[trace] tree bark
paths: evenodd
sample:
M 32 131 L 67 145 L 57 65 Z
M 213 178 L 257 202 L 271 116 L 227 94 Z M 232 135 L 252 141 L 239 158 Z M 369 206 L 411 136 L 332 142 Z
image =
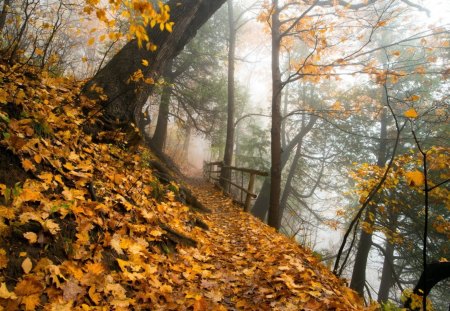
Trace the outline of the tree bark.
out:
M 95 91 L 95 87 L 99 87 L 103 90 L 103 94 L 107 96 L 107 100 L 102 101 L 103 109 L 103 120 L 113 125 L 133 123 L 141 113 L 142 108 L 153 89 L 153 85 L 142 82 L 129 82 L 129 78 L 140 68 L 146 77 L 157 78 L 163 71 L 168 61 L 176 57 L 183 48 L 195 35 L 197 31 L 226 0 L 187 0 L 183 1 L 171 0 L 167 2 L 171 9 L 171 21 L 175 22 L 172 33 L 159 31 L 158 27 L 147 29 L 152 42 L 158 46 L 157 50 L 153 52 L 138 47 L 136 40 L 129 41 L 111 60 L 107 65 L 96 74 L 91 80 L 87 82 L 83 90 L 83 94 L 94 99 L 100 99 L 99 93 Z M 149 67 L 142 66 L 142 58 L 149 61 Z
M 280 205 L 281 181 L 281 170 L 282 172 L 281 162 L 281 96 L 283 85 L 282 86 L 281 76 L 279 56 L 280 52 L 281 40 L 280 26 L 281 26 L 279 17 L 280 11 L 278 0 L 273 0 L 272 2 L 273 6 L 271 32 L 272 30 L 272 109 L 271 144 L 271 180 L 269 205 L 268 220 L 268 225 L 273 227 L 278 230 L 280 227 L 281 222 Z
M 169 60 L 166 67 L 164 76 L 166 84 L 163 89 L 160 102 L 158 115 L 156 127 L 152 139 L 153 146 L 158 152 L 163 152 L 164 145 L 166 140 L 169 114 L 169 109 L 171 94 L 171 85 L 169 85 L 173 82 L 172 73 L 172 60 Z
M 235 105 L 235 59 L 236 37 L 236 30 L 234 20 L 233 4 L 232 0 L 228 0 L 228 12 L 229 34 L 228 66 L 228 88 L 227 127 L 226 139 L 223 162 L 225 166 L 231 166 L 232 162 L 234 146 L 234 137 Z M 228 182 L 226 181 L 231 179 L 231 169 L 221 169 L 220 184 L 224 189 L 228 189 Z
M 286 207 L 288 198 L 291 192 L 292 182 L 293 179 L 298 166 L 299 161 L 301 153 L 303 142 L 302 138 L 298 143 L 297 146 L 296 152 L 295 154 L 290 168 L 289 171 L 281 198 L 280 202 L 281 216 L 282 216 L 284 211 Z M 302 129 L 304 126 L 304 122 L 302 119 Z
M 269 208 L 270 179 L 270 176 L 264 180 L 262 187 L 256 200 L 252 210 L 252 214 L 257 217 L 261 220 L 264 221 Z M 318 119 L 318 116 L 311 116 L 306 126 L 301 129 L 299 133 L 294 137 L 284 149 L 281 155 L 281 170 L 283 169 L 289 159 L 291 154 L 294 149 L 304 137 L 308 134 L 315 124 Z
M 382 274 L 379 288 L 377 301 L 380 303 L 388 301 L 390 288 L 392 287 L 393 283 L 393 279 L 394 257 L 394 246 L 388 239 L 385 244 L 386 245 L 384 262 L 383 263 Z
M 186 126 L 182 152 L 182 158 L 184 158 L 186 163 L 189 163 L 189 151 L 191 136 L 191 132 L 192 128 L 189 123 Z
M 362 296 L 364 295 L 364 288 L 366 280 L 366 271 L 367 261 L 372 243 L 372 233 L 361 229 L 360 238 L 355 259 L 350 286 L 350 287 L 356 291 Z M 381 167 L 385 165 L 386 159 L 386 149 L 387 127 L 387 120 L 386 111 L 383 107 L 380 118 L 380 143 L 378 148 L 377 165 Z M 364 222 L 368 223 L 370 227 L 374 224 L 376 212 L 375 206 L 371 205 L 366 212 Z
M 366 280 L 366 269 L 368 257 L 371 248 L 372 242 L 372 233 L 367 232 L 361 229 L 360 238 L 358 244 L 357 252 L 353 269 L 350 287 L 356 291 L 362 296 L 364 295 L 364 288 Z M 375 209 L 372 205 L 367 210 L 365 216 L 364 222 L 365 222 L 372 226 L 374 222 Z
M 11 1 L 12 0 L 4 0 L 4 1 L 1 13 L 0 14 L 0 34 L 2 34 L 5 26 L 7 14 L 10 7 Z

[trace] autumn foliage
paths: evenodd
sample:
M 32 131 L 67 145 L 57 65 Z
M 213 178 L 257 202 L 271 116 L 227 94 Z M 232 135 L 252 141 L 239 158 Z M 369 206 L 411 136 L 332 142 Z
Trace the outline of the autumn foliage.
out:
M 309 252 L 242 211 L 211 187 L 204 186 L 193 189 L 198 197 L 212 212 L 205 214 L 182 202 L 182 191 L 177 183 L 160 181 L 151 163 L 157 159 L 146 148 L 127 148 L 127 136 L 119 131 L 99 133 L 95 141 L 81 129 L 96 116 L 85 117 L 83 107 L 91 108 L 96 104 L 80 95 L 80 83 L 18 66 L 12 68 L 0 64 L 0 121 L 2 162 L 0 178 L 0 310 L 300 310 L 363 310 L 361 299 L 338 279 Z

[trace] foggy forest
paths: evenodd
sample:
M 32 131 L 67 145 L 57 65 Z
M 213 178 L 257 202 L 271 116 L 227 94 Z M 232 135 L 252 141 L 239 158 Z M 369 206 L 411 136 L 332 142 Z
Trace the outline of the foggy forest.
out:
M 443 0 L 0 0 L 0 310 L 191 310 L 195 311 L 258 310 L 389 310 L 450 310 L 450 1 Z

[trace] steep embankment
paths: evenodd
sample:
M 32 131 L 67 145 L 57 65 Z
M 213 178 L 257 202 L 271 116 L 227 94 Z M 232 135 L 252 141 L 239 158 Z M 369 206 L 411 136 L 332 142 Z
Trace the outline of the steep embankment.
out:
M 201 200 L 213 212 L 204 214 L 202 205 L 192 198 L 189 191 L 170 180 L 167 169 L 146 148 L 128 148 L 126 135 L 118 131 L 98 133 L 95 139 L 81 130 L 99 115 L 94 103 L 78 95 L 80 84 L 67 79 L 55 78 L 18 67 L 12 68 L 0 63 L 0 191 L 0 310 L 283 310 L 356 310 L 362 308 L 358 297 L 344 286 L 310 254 L 231 204 L 229 200 L 205 186 L 193 188 Z M 87 107 L 95 113 L 87 119 L 81 110 Z

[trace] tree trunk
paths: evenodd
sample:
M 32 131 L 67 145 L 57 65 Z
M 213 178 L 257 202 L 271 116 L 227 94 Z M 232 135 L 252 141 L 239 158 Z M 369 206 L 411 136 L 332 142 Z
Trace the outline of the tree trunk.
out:
M 295 173 L 297 169 L 301 153 L 303 141 L 302 139 L 298 142 L 296 152 L 293 159 L 286 181 L 282 195 L 280 203 L 281 215 L 282 216 L 287 204 L 287 201 L 291 191 L 290 190 L 292 186 L 292 181 L 294 177 Z M 302 118 L 302 129 L 304 126 L 304 121 Z
M 268 225 L 273 227 L 278 230 L 280 226 L 281 219 L 280 208 L 281 178 L 281 122 L 281 97 L 282 87 L 280 65 L 279 59 L 281 40 L 279 15 L 280 13 L 280 9 L 278 5 L 278 0 L 273 0 L 272 2 L 273 6 L 271 32 L 272 30 L 272 115 L 271 140 L 271 181 L 268 220 Z
M 364 295 L 364 288 L 366 280 L 366 271 L 367 261 L 372 243 L 372 232 L 367 232 L 361 229 L 360 239 L 358 243 L 357 253 L 355 259 L 350 286 L 350 287 L 356 291 L 362 296 Z M 383 107 L 380 118 L 380 140 L 377 158 L 377 165 L 381 167 L 385 165 L 386 159 L 386 149 L 387 127 L 387 122 L 386 111 Z M 364 222 L 368 223 L 370 227 L 374 225 L 376 211 L 374 206 L 370 206 L 366 212 Z
M 182 153 L 182 158 L 184 158 L 186 163 L 189 163 L 189 151 L 191 136 L 191 132 L 192 128 L 188 123 L 186 126 L 184 139 Z
M 386 244 L 384 263 L 383 261 L 382 275 L 379 288 L 377 301 L 380 303 L 388 301 L 389 295 L 389 291 L 393 284 L 393 279 L 394 257 L 394 245 L 387 239 Z
M 226 0 L 187 0 L 183 1 L 171 0 L 167 2 L 171 9 L 171 21 L 175 22 L 172 33 L 159 31 L 159 27 L 150 28 L 146 29 L 152 41 L 159 48 L 153 52 L 138 47 L 136 40 L 130 41 L 112 58 L 110 62 L 93 77 L 84 87 L 83 94 L 94 99 L 101 98 L 94 88 L 99 87 L 103 90 L 103 94 L 107 96 L 107 100 L 102 101 L 103 109 L 103 121 L 113 126 L 134 122 L 141 113 L 142 108 L 153 89 L 153 85 L 142 82 L 129 82 L 129 78 L 140 68 L 146 77 L 157 78 L 163 71 L 168 61 L 172 60 L 195 35 L 197 31 Z M 142 58 L 149 61 L 149 67 L 142 66 Z
M 252 214 L 257 217 L 264 222 L 269 206 L 270 180 L 270 176 L 264 180 L 263 185 L 252 209 Z M 311 116 L 306 126 L 302 128 L 298 134 L 292 139 L 286 147 L 281 154 L 281 170 L 283 169 L 289 159 L 292 152 L 297 145 L 309 132 L 311 130 L 318 119 L 318 116 Z
M 234 132 L 235 110 L 235 58 L 236 36 L 236 30 L 234 20 L 233 4 L 232 0 L 228 0 L 228 12 L 229 34 L 228 66 L 228 87 L 227 128 L 226 139 L 223 162 L 225 166 L 231 166 L 234 146 Z M 231 169 L 222 169 L 220 178 L 220 184 L 224 189 L 228 189 L 228 182 L 226 181 L 231 179 Z
M 377 301 L 381 303 L 387 301 L 389 297 L 390 288 L 394 285 L 394 250 L 395 250 L 393 242 L 386 235 L 385 252 L 385 256 L 383 264 L 382 273 L 378 295 Z M 398 223 L 398 214 L 392 206 L 388 211 L 388 222 L 389 230 L 393 235 L 397 229 Z
M 10 7 L 11 1 L 12 0 L 4 0 L 3 6 L 2 10 L 0 14 L 0 34 L 2 34 L 6 21 L 7 14 Z
M 167 135 L 168 120 L 169 114 L 169 110 L 171 94 L 171 85 L 169 85 L 173 82 L 172 75 L 172 67 L 173 61 L 169 60 L 166 67 L 164 76 L 166 84 L 163 89 L 160 102 L 158 115 L 156 127 L 152 139 L 153 148 L 160 152 L 163 152 L 163 150 Z
M 371 248 L 372 242 L 372 233 L 367 232 L 361 229 L 361 232 L 354 264 L 350 286 L 350 287 L 356 291 L 362 296 L 364 295 L 364 288 L 366 280 L 366 269 L 368 257 Z M 372 227 L 374 218 L 375 212 L 374 206 L 370 206 L 370 207 L 366 212 L 364 222 L 369 223 Z

